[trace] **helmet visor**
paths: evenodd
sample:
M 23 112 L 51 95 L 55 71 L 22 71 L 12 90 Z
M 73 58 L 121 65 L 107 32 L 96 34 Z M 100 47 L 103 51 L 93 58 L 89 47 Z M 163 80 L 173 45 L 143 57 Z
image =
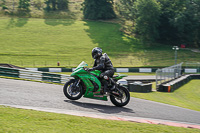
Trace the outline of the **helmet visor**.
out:
M 93 60 L 94 58 L 95 60 L 98 56 L 98 53 L 94 52 L 96 53 L 92 53 Z

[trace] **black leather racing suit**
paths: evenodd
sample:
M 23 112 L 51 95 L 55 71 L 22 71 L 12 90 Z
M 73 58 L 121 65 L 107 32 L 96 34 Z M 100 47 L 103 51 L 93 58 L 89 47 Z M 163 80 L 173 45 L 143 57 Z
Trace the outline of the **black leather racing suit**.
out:
M 99 58 L 95 59 L 94 66 L 93 65 L 93 70 L 99 70 L 103 73 L 100 74 L 103 76 L 107 75 L 106 76 L 113 78 L 112 77 L 114 74 L 114 69 L 111 61 L 106 53 L 105 53 Z
M 100 78 L 102 79 L 103 78 L 107 80 L 101 80 L 102 83 L 103 83 L 104 87 L 103 93 L 104 92 L 108 91 L 108 83 L 109 81 L 112 85 L 116 84 L 115 83 L 113 79 L 112 78 L 114 74 L 114 69 L 111 61 L 106 53 L 103 54 L 103 55 L 96 59 L 95 60 L 93 68 L 93 70 L 99 70 L 103 73 L 100 74 Z M 113 88 L 114 86 L 112 86 L 112 87 Z

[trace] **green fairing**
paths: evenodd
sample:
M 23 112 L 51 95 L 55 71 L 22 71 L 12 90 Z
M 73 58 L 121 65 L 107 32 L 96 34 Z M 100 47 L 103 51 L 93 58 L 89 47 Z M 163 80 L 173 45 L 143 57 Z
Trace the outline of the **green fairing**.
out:
M 74 71 L 74 72 L 70 75 L 76 79 L 81 79 L 85 85 L 86 86 L 86 90 L 84 94 L 84 97 L 90 98 L 103 100 L 107 101 L 107 96 L 104 96 L 100 94 L 101 84 L 101 83 L 98 79 L 98 78 L 93 75 L 99 76 L 101 72 L 97 70 L 90 72 L 85 71 L 83 68 L 89 66 L 83 61 Z M 95 82 L 98 86 L 98 90 L 94 92 L 92 91 L 94 90 L 94 86 L 91 81 Z
M 94 70 L 96 71 L 92 71 L 91 73 L 96 75 L 99 76 L 100 76 L 101 72 L 98 70 Z
M 105 96 L 101 94 L 100 93 L 101 87 L 101 83 L 98 78 L 100 76 L 101 72 L 98 70 L 93 71 L 89 72 L 83 68 L 88 66 L 84 61 L 79 64 L 79 65 L 74 71 L 74 72 L 70 75 L 76 79 L 80 79 L 85 86 L 85 90 L 86 89 L 84 93 L 84 97 L 96 99 L 103 100 L 107 101 L 107 96 Z M 119 74 L 118 72 L 117 76 L 112 77 L 116 80 L 122 79 L 122 78 L 126 76 L 127 75 Z M 94 90 L 94 84 L 92 83 L 96 83 L 98 85 L 98 89 L 96 90 Z
M 117 73 L 118 76 L 114 78 L 117 80 L 124 78 L 122 77 L 127 77 L 127 75 L 123 74 Z

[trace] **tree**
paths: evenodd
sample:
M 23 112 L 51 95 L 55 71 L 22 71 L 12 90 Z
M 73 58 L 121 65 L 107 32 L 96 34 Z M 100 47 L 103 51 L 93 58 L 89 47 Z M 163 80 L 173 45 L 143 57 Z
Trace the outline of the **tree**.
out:
M 191 46 L 197 47 L 200 46 L 200 0 L 184 0 L 185 3 L 184 10 L 180 11 L 182 12 L 177 12 L 177 14 L 175 16 L 174 21 L 172 21 L 175 27 L 177 27 L 179 35 L 180 36 L 178 36 L 181 41 L 186 43 Z
M 134 34 L 135 31 L 134 31 L 136 15 L 136 0 L 119 0 L 116 4 L 117 10 L 119 14 L 120 15 L 122 28 L 120 29 L 127 33 L 130 34 Z M 128 25 L 127 23 L 128 20 Z
M 138 35 L 145 41 L 155 41 L 159 36 L 158 27 L 160 23 L 159 24 L 160 10 L 160 4 L 155 0 L 119 0 L 119 1 L 117 4 L 119 14 L 123 16 L 122 17 L 126 20 L 123 23 L 123 27 L 124 25 L 126 26 L 125 29 L 126 31 L 129 30 L 128 32 L 133 33 Z M 131 25 L 127 25 L 126 22 L 129 21 L 131 22 Z
M 4 0 L 0 0 L 1 4 L 0 2 L 0 5 L 4 11 L 5 10 L 8 9 L 6 5 L 6 1 Z
M 178 29 L 174 24 L 173 22 L 175 17 L 177 13 L 177 12 L 181 12 L 184 8 L 184 0 L 157 0 L 160 2 L 161 6 L 161 11 L 160 20 L 160 25 L 158 29 L 159 29 L 159 36 L 160 34 L 159 42 L 164 43 L 170 44 L 173 45 L 177 45 L 177 43 L 180 39 L 178 33 Z
M 133 33 L 140 36 L 143 40 L 157 42 L 165 44 L 178 45 L 182 43 L 186 43 L 192 47 L 200 47 L 200 0 L 125 0 L 119 0 L 118 9 L 119 13 L 124 19 L 132 22 L 131 28 L 128 29 L 133 29 L 132 32 Z M 123 22 L 123 27 L 125 24 Z
M 46 6 L 45 10 L 47 11 L 51 11 L 52 9 L 52 11 L 61 10 L 67 10 L 68 8 L 68 0 L 46 0 L 45 2 Z
M 30 11 L 29 6 L 30 8 L 30 0 L 19 0 L 19 4 L 18 9 L 21 11 Z
M 138 0 L 136 4 L 137 9 L 136 16 L 136 32 L 139 33 L 144 41 L 150 41 L 152 42 L 156 40 L 159 36 L 158 27 L 160 23 L 159 21 L 160 13 L 160 7 L 159 3 L 155 0 Z
M 85 19 L 97 20 L 100 19 L 112 19 L 116 17 L 116 15 L 113 9 L 113 0 L 85 0 L 83 4 L 83 14 Z
M 57 9 L 60 10 L 68 10 L 68 0 L 57 0 Z
M 118 4 L 117 2 L 116 4 L 120 15 L 124 17 L 124 18 L 128 20 L 133 20 L 131 21 L 135 20 L 136 16 L 136 8 L 135 6 L 136 0 L 119 0 Z
M 167 42 L 173 45 L 177 45 L 182 43 L 186 43 L 191 46 L 194 47 L 198 47 L 200 44 L 200 22 L 200 0 L 178 0 L 174 1 L 168 0 L 159 0 L 162 6 L 161 13 L 160 22 L 161 24 L 159 28 L 160 40 L 162 42 Z

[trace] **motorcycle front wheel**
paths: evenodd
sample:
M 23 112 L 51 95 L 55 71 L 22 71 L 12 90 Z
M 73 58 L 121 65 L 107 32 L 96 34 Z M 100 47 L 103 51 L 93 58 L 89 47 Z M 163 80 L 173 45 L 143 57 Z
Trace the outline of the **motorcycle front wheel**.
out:
M 120 92 L 122 95 L 123 96 L 110 95 L 110 99 L 112 103 L 116 106 L 120 107 L 124 106 L 128 104 L 130 100 L 130 94 L 128 90 L 124 87 L 122 86 L 118 86 L 118 91 L 115 92 L 119 94 Z
M 71 79 L 70 81 L 66 82 L 66 83 L 63 88 L 64 95 L 69 99 L 72 100 L 77 100 L 81 98 L 83 94 L 82 88 L 81 84 L 78 84 L 77 86 L 78 81 L 77 83 L 75 79 Z

